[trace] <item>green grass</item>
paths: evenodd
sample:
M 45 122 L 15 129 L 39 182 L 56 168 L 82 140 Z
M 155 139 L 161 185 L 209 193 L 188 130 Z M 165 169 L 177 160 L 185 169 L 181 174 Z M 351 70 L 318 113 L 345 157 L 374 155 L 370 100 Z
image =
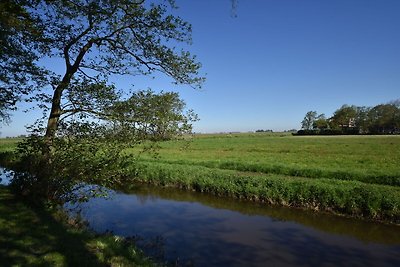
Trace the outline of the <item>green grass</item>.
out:
M 245 173 L 229 170 L 214 169 L 200 166 L 191 166 L 175 164 L 140 162 L 131 171 L 130 177 L 137 177 L 133 180 L 163 186 L 172 186 L 184 189 L 215 194 L 216 195 L 225 196 L 293 207 L 299 207 L 336 213 L 396 223 L 400 223 L 400 191 L 398 187 L 382 185 L 368 184 L 357 181 L 348 181 L 325 179 L 311 179 L 270 174 L 255 175 L 251 173 Z
M 127 185 L 131 182 L 137 181 L 166 186 L 171 186 L 203 192 L 288 206 L 327 211 L 335 213 L 400 224 L 400 136 L 292 136 L 288 134 L 261 134 L 234 134 L 196 135 L 189 144 L 185 141 L 172 141 L 160 143 L 156 158 L 150 152 L 140 152 L 143 147 L 136 147 L 125 152 L 139 154 L 139 160 L 121 171 L 127 179 Z M 4 153 L 13 161 L 12 156 Z
M 14 151 L 16 149 L 18 142 L 22 141 L 24 139 L 20 138 L 0 138 L 0 152 Z
M 315 178 L 326 178 L 346 180 L 358 180 L 362 182 L 400 186 L 400 136 L 330 136 L 296 137 L 288 135 L 250 134 L 236 134 L 234 135 L 208 135 L 195 137 L 187 149 L 183 149 L 183 144 L 179 141 L 174 141 L 163 143 L 159 152 L 158 162 L 203 166 L 205 167 L 243 171 L 279 174 L 293 176 Z M 154 161 L 151 155 L 143 154 L 141 160 Z
M 214 135 L 196 135 L 187 148 L 183 141 L 172 141 L 161 143 L 155 159 L 152 153 L 141 153 L 138 170 L 131 170 L 128 176 L 132 176 L 136 172 L 136 180 L 166 186 L 174 186 L 203 192 L 288 206 L 328 211 L 340 214 L 396 223 L 400 223 L 400 136 L 327 136 L 297 137 L 285 134 L 218 134 Z M 130 151 L 136 153 L 140 150 L 136 148 Z
M 10 193 L 8 187 L 0 186 L 0 262 L 2 266 L 152 266 L 152 263 L 139 251 L 131 244 L 126 243 L 123 239 L 110 235 L 103 235 L 99 236 L 77 227 L 73 227 L 65 223 L 57 214 L 49 212 L 43 209 L 30 207 Z

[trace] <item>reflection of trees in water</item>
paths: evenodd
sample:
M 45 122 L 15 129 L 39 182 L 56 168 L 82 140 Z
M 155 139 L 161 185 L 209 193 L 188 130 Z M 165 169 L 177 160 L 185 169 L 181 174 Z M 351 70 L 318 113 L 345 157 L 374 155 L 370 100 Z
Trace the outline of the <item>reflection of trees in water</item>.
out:
M 141 205 L 145 205 L 148 202 L 153 202 L 157 200 L 159 198 L 153 195 L 136 195 L 136 196 L 138 200 Z

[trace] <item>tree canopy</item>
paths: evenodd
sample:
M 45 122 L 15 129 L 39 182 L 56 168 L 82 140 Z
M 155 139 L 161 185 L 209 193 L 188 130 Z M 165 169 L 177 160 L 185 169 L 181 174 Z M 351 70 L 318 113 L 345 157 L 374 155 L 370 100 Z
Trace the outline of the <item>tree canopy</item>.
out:
M 10 88 L 0 96 L 5 100 L 1 111 L 13 106 L 21 93 L 32 92 L 27 90 L 19 92 L 13 84 L 13 81 L 18 81 L 17 85 L 24 83 L 28 84 L 38 93 L 33 99 L 48 105 L 49 115 L 45 134 L 49 138 L 56 136 L 60 120 L 81 114 L 96 116 L 104 119 L 104 102 L 115 101 L 122 96 L 121 91 L 108 82 L 111 75 L 133 75 L 142 74 L 146 75 L 156 72 L 160 72 L 172 77 L 176 83 L 187 84 L 199 88 L 204 79 L 199 74 L 200 65 L 190 53 L 178 47 L 191 43 L 191 25 L 172 13 L 174 6 L 170 1 L 138 1 L 116 0 L 91 1 L 77 0 L 46 1 L 44 0 L 28 1 L 8 0 L 1 5 L 6 7 L 1 15 L 2 26 L 2 49 L 9 49 L 1 63 L 10 67 L 6 72 L 14 78 L 2 77 L 2 82 Z M 50 69 L 46 70 L 38 69 L 34 62 L 43 57 L 53 57 L 62 58 L 65 64 L 65 72 L 58 76 Z M 33 76 L 22 79 L 16 76 L 23 72 L 15 71 L 19 65 L 20 61 L 29 62 L 32 71 L 40 71 L 40 77 Z M 32 82 L 40 81 L 48 81 L 52 89 L 52 95 L 47 95 L 42 91 L 44 84 L 32 86 Z M 21 22 L 15 22 L 7 17 L 27 18 Z M 30 37 L 28 30 L 37 33 L 37 38 Z M 29 24 L 33 27 L 24 27 Z M 82 101 L 84 97 L 88 101 Z
M 357 107 L 353 106 L 343 105 L 342 107 L 335 111 L 331 119 L 330 120 L 330 124 L 331 128 L 336 129 L 340 129 L 344 131 L 349 128 L 353 128 L 354 126 L 356 116 L 357 112 Z
M 298 134 L 400 134 L 400 108 L 399 99 L 385 104 L 380 104 L 373 107 L 359 107 L 352 105 L 344 105 L 335 111 L 332 117 L 326 119 L 324 114 L 317 116 L 317 111 L 308 111 L 302 123 L 302 131 L 299 131 Z
M 2 68 L 0 85 L 6 89 L 0 92 L 2 117 L 6 118 L 6 111 L 13 108 L 25 93 L 27 100 L 37 102 L 45 116 L 31 129 L 34 134 L 20 145 L 19 152 L 21 175 L 12 181 L 19 192 L 29 192 L 38 198 L 65 199 L 81 181 L 97 184 L 112 185 L 124 178 L 120 173 L 127 161 L 135 162 L 134 155 L 120 152 L 144 140 L 163 140 L 191 131 L 191 122 L 198 118 L 191 110 L 185 112 L 185 105 L 177 93 L 142 91 L 132 93 L 129 88 L 118 88 L 110 81 L 118 75 L 149 75 L 157 72 L 171 77 L 174 82 L 200 88 L 204 79 L 199 73 L 201 65 L 184 47 L 191 44 L 191 25 L 175 14 L 176 9 L 172 0 L 62 0 L 58 1 L 38 0 L 7 0 L 1 2 L 1 63 Z M 51 66 L 41 67 L 40 60 L 49 57 L 63 60 L 65 68 L 63 73 L 57 73 Z M 30 178 L 26 173 L 35 175 Z
M 9 115 L 8 111 L 16 109 L 16 103 L 20 100 L 22 95 L 27 95 L 38 87 L 43 86 L 45 82 L 44 70 L 37 66 L 36 61 L 40 55 L 45 54 L 46 47 L 44 45 L 45 41 L 42 37 L 42 26 L 39 18 L 28 12 L 28 8 L 33 7 L 33 1 L 4 0 L 0 2 L 0 122 L 8 121 Z
M 317 117 L 317 112 L 315 111 L 310 111 L 308 112 L 307 112 L 302 122 L 301 121 L 302 127 L 302 129 L 309 130 L 311 130 L 313 127 L 313 125 Z

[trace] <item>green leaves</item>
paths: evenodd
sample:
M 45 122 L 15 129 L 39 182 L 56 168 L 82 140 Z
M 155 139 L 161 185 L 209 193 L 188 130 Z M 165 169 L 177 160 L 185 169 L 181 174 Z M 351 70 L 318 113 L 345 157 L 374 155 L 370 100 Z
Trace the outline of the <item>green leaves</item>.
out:
M 46 48 L 42 45 L 44 41 L 42 34 L 42 27 L 40 19 L 29 13 L 28 8 L 33 5 L 32 1 L 25 1 L 5 0 L 0 2 L 0 123 L 7 122 L 9 118 L 8 112 L 15 109 L 18 101 L 23 97 L 35 90 L 35 86 L 41 86 L 45 82 L 45 71 L 37 66 L 36 61 L 40 55 L 46 53 Z
M 313 124 L 315 121 L 317 117 L 317 112 L 315 111 L 311 111 L 307 112 L 302 122 L 301 121 L 302 127 L 302 129 L 309 130 L 311 130 L 313 128 Z
M 131 129 L 131 133 L 136 135 L 139 139 L 162 140 L 167 140 L 185 134 L 190 134 L 192 129 L 191 123 L 198 120 L 197 115 L 191 109 L 184 114 L 185 104 L 179 97 L 179 94 L 174 92 L 162 92 L 157 94 L 150 90 L 141 91 L 132 94 L 132 96 L 125 101 L 118 102 L 111 108 L 110 113 L 113 118 L 118 122 L 117 127 L 122 129 L 127 128 Z
M 312 135 L 319 134 L 323 135 L 342 134 L 395 134 L 400 132 L 400 107 L 398 100 L 385 104 L 380 104 L 373 107 L 359 107 L 352 105 L 344 105 L 335 111 L 332 117 L 328 119 L 325 118 L 324 114 L 317 116 L 317 112 L 313 111 L 308 112 L 302 122 L 302 129 L 306 129 L 303 131 L 299 131 L 298 135 Z

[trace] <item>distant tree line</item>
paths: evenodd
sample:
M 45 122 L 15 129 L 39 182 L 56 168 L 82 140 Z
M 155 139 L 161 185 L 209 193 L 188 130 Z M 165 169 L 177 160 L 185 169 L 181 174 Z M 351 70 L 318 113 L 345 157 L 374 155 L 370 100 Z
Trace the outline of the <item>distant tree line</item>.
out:
M 256 133 L 263 132 L 267 132 L 271 133 L 274 131 L 270 129 L 265 130 L 261 129 L 259 129 L 255 131 Z
M 323 114 L 319 114 L 315 111 L 311 111 L 307 112 L 301 124 L 303 128 L 297 132 L 296 135 L 330 135 L 353 134 L 400 134 L 400 99 L 386 104 L 380 104 L 373 107 L 368 107 L 364 106 L 360 107 L 353 105 L 344 105 L 335 111 L 332 117 L 328 118 Z

